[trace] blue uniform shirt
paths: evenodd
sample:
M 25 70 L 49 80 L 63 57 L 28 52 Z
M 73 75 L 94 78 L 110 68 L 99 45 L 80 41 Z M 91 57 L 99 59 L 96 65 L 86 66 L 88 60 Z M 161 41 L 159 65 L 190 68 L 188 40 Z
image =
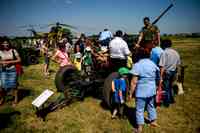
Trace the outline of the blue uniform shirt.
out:
M 103 31 L 100 35 L 99 39 L 100 41 L 110 38 L 110 40 L 113 36 L 111 32 L 109 31 Z
M 157 66 L 159 64 L 160 58 L 160 57 L 163 52 L 162 48 L 158 47 L 154 47 L 156 48 L 153 48 L 151 52 L 151 56 L 150 58 Z
M 159 68 L 155 65 L 157 64 L 153 63 L 150 59 L 141 59 L 140 61 L 135 64 L 130 72 L 132 74 L 138 76 L 138 80 L 135 92 L 136 97 L 143 98 L 150 97 L 156 95 L 156 79 L 159 79 Z

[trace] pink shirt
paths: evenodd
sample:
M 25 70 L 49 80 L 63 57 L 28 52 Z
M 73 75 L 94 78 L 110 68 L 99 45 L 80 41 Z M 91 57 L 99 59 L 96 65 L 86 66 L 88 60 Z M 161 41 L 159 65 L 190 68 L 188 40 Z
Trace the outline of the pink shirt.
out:
M 67 53 L 65 52 L 63 52 L 59 50 L 57 50 L 56 55 L 59 59 L 60 63 L 61 68 L 62 67 L 68 65 L 70 65 L 71 64 Z

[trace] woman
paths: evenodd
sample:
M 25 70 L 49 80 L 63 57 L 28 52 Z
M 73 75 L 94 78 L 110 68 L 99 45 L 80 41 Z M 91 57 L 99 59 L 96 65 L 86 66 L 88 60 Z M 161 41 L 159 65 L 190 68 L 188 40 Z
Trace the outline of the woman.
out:
M 56 62 L 60 64 L 60 67 L 63 67 L 67 65 L 71 65 L 72 64 L 69 57 L 68 56 L 67 51 L 66 53 L 66 48 L 64 43 L 59 43 L 58 46 L 58 48 L 56 52 L 53 56 L 52 59 Z
M 21 62 L 21 60 L 18 53 L 15 49 L 12 49 L 8 39 L 6 38 L 5 37 L 2 41 L 2 43 L 0 45 L 1 49 L 0 50 L 0 76 L 1 82 L 0 84 L 1 92 L 4 91 L 7 93 L 11 91 L 14 97 L 13 105 L 14 103 L 14 105 L 18 102 L 17 89 L 17 76 L 15 64 Z M 2 96 L 0 101 L 2 102 L 0 104 L 2 104 L 4 99 L 4 96 Z
M 41 49 L 44 55 L 44 75 L 47 76 L 49 75 L 49 68 L 50 60 L 49 49 L 49 45 L 46 41 L 45 43 L 42 47 L 42 49 Z
M 148 119 L 149 121 L 151 126 L 158 126 L 158 124 L 156 122 L 157 117 L 156 110 L 154 104 L 155 97 L 156 93 L 156 80 L 159 79 L 159 69 L 150 59 L 150 51 L 142 49 L 140 49 L 138 54 L 140 54 L 140 59 L 134 66 L 130 72 L 133 76 L 131 81 L 131 85 L 129 99 L 132 98 L 133 91 L 134 93 L 135 91 L 136 110 L 136 120 L 138 127 L 136 132 L 139 133 L 143 132 L 142 131 L 142 128 L 144 124 L 144 117 L 145 105 L 147 108 L 148 115 Z
M 84 34 L 81 34 L 81 36 L 78 40 L 74 45 L 74 53 L 81 52 L 81 54 L 83 54 L 85 47 L 85 42 L 86 38 Z

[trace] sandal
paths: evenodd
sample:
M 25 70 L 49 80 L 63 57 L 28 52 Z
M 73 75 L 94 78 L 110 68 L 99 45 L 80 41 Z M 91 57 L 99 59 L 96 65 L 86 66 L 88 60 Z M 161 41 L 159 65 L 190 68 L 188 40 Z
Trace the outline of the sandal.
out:
M 14 101 L 12 104 L 12 107 L 16 107 L 17 105 L 16 101 L 15 103 Z
M 160 127 L 160 125 L 155 122 L 151 122 L 150 125 L 152 127 Z
M 118 117 L 114 116 L 111 116 L 111 119 L 116 119 Z

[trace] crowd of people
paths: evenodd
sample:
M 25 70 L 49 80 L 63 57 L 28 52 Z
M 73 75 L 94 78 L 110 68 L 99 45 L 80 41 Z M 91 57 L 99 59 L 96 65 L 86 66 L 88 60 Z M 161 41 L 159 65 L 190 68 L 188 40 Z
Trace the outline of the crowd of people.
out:
M 174 93 L 172 87 L 172 83 L 177 72 L 178 65 L 181 65 L 180 57 L 177 51 L 171 48 L 172 44 L 171 40 L 160 40 L 160 32 L 157 26 L 151 24 L 149 17 L 143 18 L 144 26 L 141 30 L 137 41 L 132 43 L 133 45 L 131 49 L 123 37 L 123 33 L 120 29 L 113 35 L 108 29 L 104 29 L 104 31 L 100 32 L 98 40 L 87 38 L 83 33 L 74 45 L 70 44 L 67 38 L 64 38 L 58 42 L 55 52 L 51 52 L 49 44 L 44 42 L 44 44 L 41 49 L 44 55 L 44 72 L 45 76 L 49 76 L 49 63 L 51 59 L 60 65 L 60 68 L 70 65 L 74 65 L 79 71 L 85 71 L 89 76 L 91 69 L 96 68 L 96 69 L 101 68 L 106 69 L 110 67 L 113 72 L 117 72 L 121 75 L 118 79 L 114 79 L 112 83 L 113 100 L 114 102 L 112 118 L 116 118 L 117 113 L 121 114 L 124 104 L 126 101 L 125 95 L 128 90 L 129 95 L 129 99 L 135 97 L 136 109 L 136 120 L 138 127 L 136 131 L 140 133 L 144 124 L 144 113 L 146 109 L 148 113 L 148 119 L 151 126 L 158 126 L 156 121 L 157 117 L 155 103 L 157 91 L 157 88 L 162 87 L 163 95 L 163 104 L 167 106 L 174 102 Z M 10 46 L 9 40 L 1 40 L 0 45 L 0 80 L 1 78 L 0 87 L 0 102 L 3 103 L 4 95 L 12 90 L 15 97 L 14 104 L 17 104 L 17 74 L 15 65 L 21 61 L 18 52 Z M 134 63 L 131 68 L 127 68 L 128 61 L 126 60 L 131 58 L 131 55 Z M 131 75 L 130 87 L 126 81 L 127 75 Z

